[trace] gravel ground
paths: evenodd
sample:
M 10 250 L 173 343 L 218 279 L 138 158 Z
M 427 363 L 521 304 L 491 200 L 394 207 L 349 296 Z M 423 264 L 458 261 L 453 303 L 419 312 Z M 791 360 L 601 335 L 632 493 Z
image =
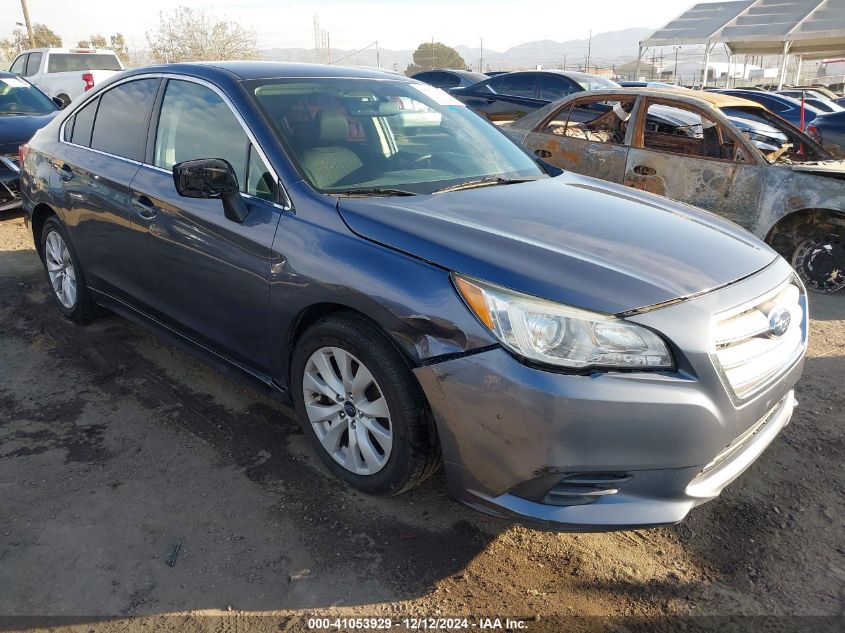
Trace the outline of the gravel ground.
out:
M 441 474 L 414 492 L 392 499 L 369 498 L 344 487 L 314 458 L 289 410 L 178 351 L 135 325 L 110 314 L 83 328 L 59 318 L 20 214 L 0 214 L 0 613 L 0 628 L 74 631 L 245 630 L 294 630 L 310 615 L 426 616 L 457 615 L 527 617 L 530 631 L 558 630 L 565 615 L 568 631 L 616 622 L 587 616 L 638 618 L 654 623 L 676 615 L 843 616 L 845 569 L 842 457 L 845 391 L 845 295 L 811 298 L 812 334 L 805 375 L 796 391 L 800 405 L 791 424 L 760 459 L 717 500 L 696 509 L 677 527 L 603 534 L 556 534 L 539 532 L 483 516 L 447 500 Z M 836 620 L 795 620 L 803 630 L 822 630 Z M 48 622 L 10 616 L 57 615 Z M 166 564 L 178 544 L 175 565 Z

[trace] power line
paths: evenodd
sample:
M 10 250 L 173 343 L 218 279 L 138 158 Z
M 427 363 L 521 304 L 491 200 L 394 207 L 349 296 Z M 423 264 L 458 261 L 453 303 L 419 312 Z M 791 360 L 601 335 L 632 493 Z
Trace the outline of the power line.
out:
M 333 65 L 349 58 L 375 46 L 379 43 L 375 41 L 368 45 L 352 53 L 334 61 L 330 62 L 330 65 Z

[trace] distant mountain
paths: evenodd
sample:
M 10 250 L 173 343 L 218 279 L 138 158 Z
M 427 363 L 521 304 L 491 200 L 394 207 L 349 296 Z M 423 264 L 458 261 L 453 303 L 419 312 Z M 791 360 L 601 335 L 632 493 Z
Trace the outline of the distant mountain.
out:
M 483 50 L 483 61 L 485 70 L 512 70 L 533 68 L 539 65 L 543 67 L 560 67 L 565 62 L 567 68 L 572 69 L 584 65 L 589 44 L 591 66 L 607 67 L 636 59 L 639 42 L 654 31 L 649 28 L 630 28 L 624 30 L 595 34 L 590 42 L 586 39 L 579 39 L 562 42 L 544 40 L 522 43 L 503 52 L 487 49 Z M 394 50 L 381 48 L 377 60 L 375 48 L 359 52 L 337 49 L 331 50 L 331 58 L 334 63 L 357 66 L 379 66 L 403 72 L 412 59 L 413 50 Z M 314 49 L 296 48 L 273 48 L 264 51 L 265 57 L 270 60 L 308 62 L 317 61 Z M 481 52 L 478 46 L 456 46 L 455 48 L 472 68 L 477 70 Z

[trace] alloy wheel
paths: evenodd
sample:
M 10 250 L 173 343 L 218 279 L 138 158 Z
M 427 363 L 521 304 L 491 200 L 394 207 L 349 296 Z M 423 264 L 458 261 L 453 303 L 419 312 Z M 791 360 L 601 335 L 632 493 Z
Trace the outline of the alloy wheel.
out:
M 357 358 L 347 351 L 337 347 L 323 347 L 314 352 L 307 361 L 303 381 L 303 391 L 306 414 L 321 445 L 336 462 L 351 472 L 364 477 L 382 471 L 390 456 L 393 444 L 393 428 L 389 409 L 384 393 L 368 368 Z
M 70 252 L 62 236 L 56 231 L 50 231 L 45 241 L 45 258 L 48 275 L 55 294 L 60 304 L 71 311 L 76 304 L 77 296 L 76 273 L 71 259 Z
M 795 251 L 792 260 L 792 264 L 808 288 L 816 292 L 831 293 L 841 290 L 845 285 L 845 244 L 839 235 L 832 235 L 818 236 L 803 241 Z

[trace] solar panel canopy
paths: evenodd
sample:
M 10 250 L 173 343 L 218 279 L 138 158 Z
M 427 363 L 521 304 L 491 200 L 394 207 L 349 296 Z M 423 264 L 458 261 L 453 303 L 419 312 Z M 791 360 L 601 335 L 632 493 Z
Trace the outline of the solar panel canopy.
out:
M 785 43 L 788 43 L 788 52 L 809 59 L 845 54 L 845 0 L 734 0 L 719 2 L 702 2 L 695 5 L 641 42 L 643 47 L 656 46 L 719 43 L 726 44 L 733 54 L 777 54 L 783 52 Z

